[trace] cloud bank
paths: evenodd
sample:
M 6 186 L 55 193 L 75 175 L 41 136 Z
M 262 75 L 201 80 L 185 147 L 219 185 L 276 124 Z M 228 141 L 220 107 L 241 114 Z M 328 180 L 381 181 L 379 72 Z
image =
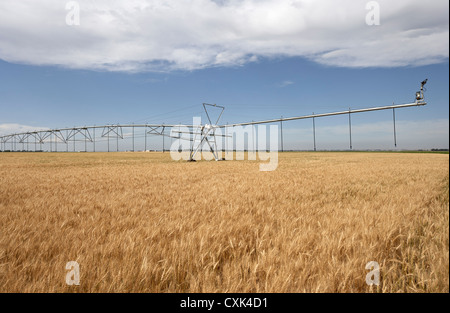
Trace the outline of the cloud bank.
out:
M 66 9 L 67 2 L 58 0 L 1 0 L 0 5 L 0 59 L 10 62 L 38 65 L 54 65 L 68 68 L 131 72 L 152 71 L 191 70 L 217 66 L 238 66 L 264 58 L 285 57 L 303 57 L 324 65 L 344 67 L 392 67 L 434 64 L 448 60 L 449 50 L 449 2 L 441 0 L 424 1 L 414 0 L 379 1 L 381 26 L 370 26 L 366 25 L 366 15 L 370 13 L 366 8 L 367 1 L 355 0 L 215 0 L 157 0 L 151 1 L 137 0 L 121 1 L 115 0 L 77 1 L 80 7 L 80 25 L 67 26 L 66 17 L 72 12 Z
M 7 123 L 5 124 L 0 124 L 0 136 L 2 136 L 16 133 L 20 133 L 31 132 L 41 130 L 46 130 L 50 128 L 42 127 L 38 127 L 25 125 L 12 123 Z

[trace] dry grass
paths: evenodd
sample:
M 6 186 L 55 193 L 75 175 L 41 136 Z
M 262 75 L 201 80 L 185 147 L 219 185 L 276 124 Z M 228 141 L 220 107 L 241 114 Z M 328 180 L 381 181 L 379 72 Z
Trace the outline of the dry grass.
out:
M 24 154 L 2 153 L 0 157 L 0 292 L 449 292 L 449 159 L 448 155 L 425 154 L 345 153 L 281 153 L 279 168 L 273 172 L 259 172 L 259 162 L 237 161 L 188 163 L 171 161 L 168 153 Z M 76 260 L 81 266 L 81 286 L 66 286 L 65 281 L 65 263 Z M 366 265 L 370 261 L 377 261 L 381 267 L 381 285 L 375 288 L 365 285 Z

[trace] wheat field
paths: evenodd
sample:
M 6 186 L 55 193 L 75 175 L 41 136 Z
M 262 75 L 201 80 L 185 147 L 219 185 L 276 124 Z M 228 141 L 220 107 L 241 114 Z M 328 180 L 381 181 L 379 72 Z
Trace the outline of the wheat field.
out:
M 0 292 L 318 292 L 449 292 L 449 154 L 375 153 L 280 153 L 277 171 L 259 172 L 259 161 L 187 162 L 172 162 L 169 153 L 0 153 Z M 80 264 L 80 285 L 66 285 L 66 264 L 71 260 Z M 366 285 L 367 265 L 371 260 L 380 264 L 380 285 Z

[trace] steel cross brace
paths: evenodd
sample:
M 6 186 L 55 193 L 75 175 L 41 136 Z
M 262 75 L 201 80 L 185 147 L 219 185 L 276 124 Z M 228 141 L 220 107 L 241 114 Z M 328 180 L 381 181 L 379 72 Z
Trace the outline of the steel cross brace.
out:
M 65 142 L 69 141 L 70 139 L 75 137 L 76 134 L 80 134 L 84 136 L 85 139 L 91 142 L 93 142 L 93 140 L 88 128 L 75 128 L 77 129 L 72 129 L 68 134 L 66 140 L 65 138 Z M 60 138 L 59 136 L 58 138 Z
M 149 130 L 150 129 L 147 133 L 149 134 L 158 135 L 164 135 L 165 126 L 158 126 L 154 127 L 148 126 Z M 162 128 L 161 129 L 161 130 L 158 129 Z
M 215 104 L 211 104 L 203 103 L 203 106 L 209 123 L 203 126 L 199 125 L 194 135 L 195 135 L 193 142 L 192 147 L 190 154 L 190 161 L 193 161 L 197 153 L 203 146 L 206 141 L 216 161 L 219 161 L 219 158 L 217 148 L 217 143 L 215 131 L 218 127 L 217 125 L 222 115 L 225 108 L 223 106 L 219 106 Z M 222 109 L 215 123 L 212 122 L 209 114 L 206 106 Z M 195 144 L 197 141 L 197 135 L 201 136 L 200 142 L 195 149 Z M 197 132 L 200 126 L 200 133 Z M 209 138 L 207 137 L 212 137 L 213 139 Z
M 101 137 L 106 137 L 111 133 L 115 134 L 118 137 L 122 139 L 123 139 L 123 135 L 122 126 L 110 125 L 111 126 L 107 125 L 109 126 L 104 127 Z

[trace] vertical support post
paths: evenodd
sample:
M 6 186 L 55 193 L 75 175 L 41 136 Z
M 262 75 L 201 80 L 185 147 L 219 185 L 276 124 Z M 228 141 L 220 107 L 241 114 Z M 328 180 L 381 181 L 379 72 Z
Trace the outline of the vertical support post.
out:
M 132 147 L 132 151 L 135 152 L 135 129 L 134 124 L 133 122 L 132 131 L 132 141 L 133 145 Z
M 87 128 L 85 128 L 85 152 L 87 152 L 87 132 L 88 132 Z
M 163 146 L 162 150 L 164 154 L 165 152 L 165 127 L 163 127 L 162 133 L 163 137 L 162 135 L 163 139 L 162 137 L 163 141 Z
M 119 129 L 117 126 L 116 131 L 116 136 L 117 134 L 116 141 L 116 152 L 119 152 L 119 136 L 118 131 L 119 133 Z
M 145 153 L 147 150 L 147 125 L 146 127 L 147 123 L 144 127 L 145 138 L 144 151 Z
M 350 146 L 350 150 L 352 150 L 352 134 L 351 119 L 351 110 L 349 107 L 349 132 Z
M 225 127 L 225 156 L 228 154 L 226 154 L 228 150 L 228 139 L 227 141 L 228 136 L 227 138 L 228 132 L 228 121 L 227 123 L 227 127 Z
M 57 152 L 57 138 L 58 140 L 56 133 L 54 133 L 55 145 L 55 152 Z
M 281 152 L 284 152 L 283 141 L 283 124 L 282 122 L 283 116 L 281 116 L 280 124 L 281 128 Z
M 76 135 L 75 129 L 72 131 L 74 131 L 73 142 L 73 152 L 77 151 L 76 150 L 76 137 L 75 139 Z
M 318 151 L 316 149 L 316 138 L 315 123 L 315 117 L 312 118 L 313 122 L 313 139 L 314 147 L 314 151 Z M 314 116 L 314 111 L 313 114 Z
M 95 143 L 96 145 L 95 129 L 96 129 L 94 124 L 93 133 L 93 152 L 96 152 L 96 147 Z
M 395 108 L 393 108 L 393 128 L 394 134 L 393 132 L 394 136 L 394 144 L 396 148 L 397 146 L 396 130 L 396 123 Z
M 252 138 L 253 136 L 252 141 L 253 141 L 252 143 L 253 147 L 253 151 L 251 152 L 256 152 L 255 146 L 255 142 L 256 138 L 255 139 L 255 134 L 254 129 L 255 131 L 255 127 L 256 126 L 252 125 Z M 253 119 L 252 122 L 254 122 Z
M 108 126 L 107 138 L 108 144 L 108 152 L 110 152 L 110 136 L 109 134 L 111 130 L 112 129 Z
M 66 130 L 66 152 L 69 152 L 69 142 L 68 139 L 69 141 L 68 136 L 68 130 Z
M 49 137 L 50 145 L 50 152 L 52 152 L 52 133 L 53 135 L 52 131 Z
M 171 135 L 170 137 L 170 146 L 172 147 L 173 142 L 173 138 Z

